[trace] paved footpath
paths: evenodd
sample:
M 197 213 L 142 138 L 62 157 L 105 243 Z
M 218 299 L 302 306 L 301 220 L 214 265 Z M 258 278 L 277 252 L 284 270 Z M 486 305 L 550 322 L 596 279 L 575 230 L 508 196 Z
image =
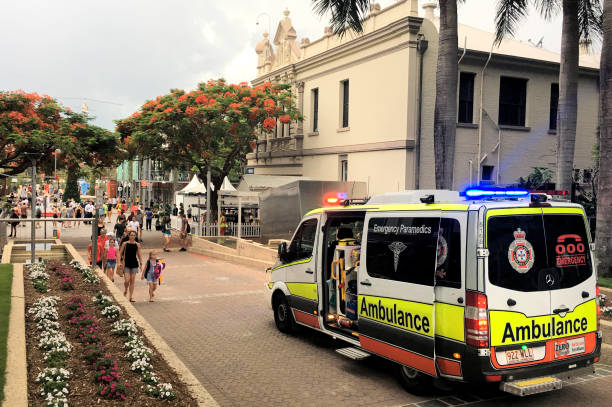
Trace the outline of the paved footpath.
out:
M 305 328 L 296 336 L 287 336 L 277 331 L 274 325 L 272 312 L 264 300 L 264 272 L 189 252 L 177 252 L 176 247 L 172 253 L 160 253 L 168 265 L 155 302 L 149 304 L 146 283 L 138 281 L 135 295 L 136 307 L 173 349 L 221 406 L 424 406 L 431 407 L 455 405 L 502 406 L 603 406 L 612 404 L 612 352 L 606 349 L 599 375 L 570 385 L 560 391 L 519 399 L 499 392 L 494 389 L 474 389 L 462 384 L 451 392 L 425 397 L 418 397 L 404 391 L 396 380 L 393 364 L 379 358 L 372 357 L 359 362 L 345 358 L 333 351 L 344 344 Z M 77 244 L 77 248 L 84 249 L 85 232 L 63 231 L 62 239 Z M 160 247 L 161 238 L 159 232 L 145 232 L 145 248 Z M 122 279 L 117 278 L 115 284 L 122 288 Z

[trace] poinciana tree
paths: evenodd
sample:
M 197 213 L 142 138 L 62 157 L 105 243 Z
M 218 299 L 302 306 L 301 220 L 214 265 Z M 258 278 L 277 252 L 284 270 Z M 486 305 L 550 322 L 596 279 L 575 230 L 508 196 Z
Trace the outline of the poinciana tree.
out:
M 41 96 L 35 93 L 26 93 L 22 91 L 13 91 L 9 92 L 0 92 L 0 147 L 0 167 L 6 175 L 13 175 L 21 173 L 31 166 L 30 156 L 26 153 L 33 153 L 37 158 L 37 165 L 41 172 L 51 173 L 55 165 L 55 149 L 61 149 L 61 155 L 57 161 L 58 168 L 67 168 L 69 174 L 78 176 L 78 170 L 85 165 L 95 168 L 103 168 L 111 165 L 121 158 L 121 149 L 118 149 L 118 136 L 102 128 L 88 124 L 91 118 L 83 114 L 73 112 L 62 106 L 50 96 Z
M 247 83 L 229 84 L 222 79 L 199 83 L 197 88 L 189 92 L 175 89 L 167 94 L 148 101 L 136 112 L 129 117 L 117 122 L 117 129 L 127 150 L 131 157 L 151 158 L 161 161 L 167 169 L 195 170 L 201 179 L 205 179 L 209 166 L 215 191 L 219 190 L 225 176 L 245 162 L 246 156 L 255 146 L 258 131 L 271 132 L 279 122 L 285 124 L 302 118 L 295 104 L 290 85 L 266 83 L 252 88 Z M 214 191 L 211 200 L 212 208 L 216 209 L 216 195 Z

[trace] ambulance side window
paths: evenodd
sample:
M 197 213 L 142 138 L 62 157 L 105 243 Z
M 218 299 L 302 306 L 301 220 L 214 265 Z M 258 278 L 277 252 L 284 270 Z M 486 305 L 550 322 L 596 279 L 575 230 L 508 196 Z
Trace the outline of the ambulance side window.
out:
M 461 288 L 461 241 L 460 224 L 457 219 L 447 218 L 440 219 L 440 228 L 438 236 L 436 267 L 436 285 L 457 288 Z
M 288 249 L 288 260 L 291 261 L 306 259 L 312 256 L 315 240 L 317 224 L 318 223 L 317 219 L 310 219 L 303 222 L 296 233 L 291 242 Z
M 440 218 L 398 217 L 386 217 L 369 219 L 368 227 L 366 261 L 367 274 L 375 278 L 385 279 L 429 286 L 433 286 L 436 261 L 437 238 Z

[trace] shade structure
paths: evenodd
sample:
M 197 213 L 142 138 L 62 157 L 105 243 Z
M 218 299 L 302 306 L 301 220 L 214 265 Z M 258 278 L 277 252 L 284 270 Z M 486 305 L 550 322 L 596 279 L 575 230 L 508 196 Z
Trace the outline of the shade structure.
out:
M 206 186 L 200 181 L 196 175 L 195 174 L 187 186 L 185 186 L 182 190 L 178 191 L 178 193 L 187 194 L 206 194 Z
M 225 176 L 225 177 L 222 184 L 220 188 L 220 191 L 236 191 L 236 189 L 231 183 L 227 176 Z

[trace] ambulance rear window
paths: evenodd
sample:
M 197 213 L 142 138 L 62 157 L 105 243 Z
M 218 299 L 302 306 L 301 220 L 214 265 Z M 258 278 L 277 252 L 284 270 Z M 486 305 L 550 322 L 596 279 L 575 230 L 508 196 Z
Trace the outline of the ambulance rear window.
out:
M 545 215 L 530 215 L 496 216 L 489 219 L 487 226 L 487 243 L 489 251 L 488 273 L 490 282 L 494 285 L 513 290 L 526 292 L 541 291 L 569 288 L 581 283 L 591 276 L 592 270 L 585 225 L 581 215 L 547 214 Z

